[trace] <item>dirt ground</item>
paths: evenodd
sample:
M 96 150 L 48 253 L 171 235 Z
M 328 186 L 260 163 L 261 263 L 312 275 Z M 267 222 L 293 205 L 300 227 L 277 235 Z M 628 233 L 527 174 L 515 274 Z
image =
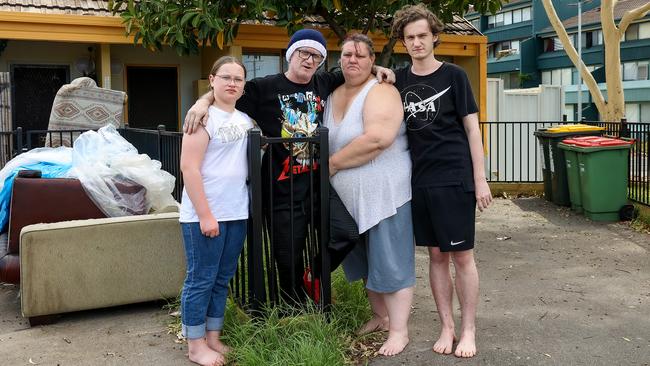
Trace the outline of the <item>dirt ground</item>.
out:
M 499 199 L 477 219 L 477 258 L 481 280 L 481 292 L 477 323 L 479 352 L 475 358 L 467 360 L 433 354 L 431 347 L 439 330 L 439 323 L 428 285 L 428 260 L 426 252 L 420 248 L 416 253 L 418 282 L 411 324 L 411 342 L 402 354 L 393 358 L 379 357 L 371 361 L 375 365 L 650 365 L 650 235 L 633 231 L 626 224 L 594 223 L 564 208 L 559 208 L 539 198 Z M 166 323 L 170 318 L 158 303 L 136 305 L 66 314 L 55 324 L 31 328 L 21 316 L 17 287 L 0 284 L 0 365 L 186 365 L 185 346 L 174 342 L 175 337 L 166 333 Z

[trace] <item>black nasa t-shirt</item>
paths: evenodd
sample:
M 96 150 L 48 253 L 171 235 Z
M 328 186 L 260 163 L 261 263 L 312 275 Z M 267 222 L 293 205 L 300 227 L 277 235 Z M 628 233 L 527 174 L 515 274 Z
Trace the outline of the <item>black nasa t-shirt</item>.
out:
M 425 76 L 419 76 L 412 73 L 410 66 L 396 70 L 396 86 L 401 93 L 411 157 L 413 163 L 412 180 L 412 187 L 422 187 L 463 185 L 467 191 L 474 189 L 472 164 L 468 140 L 462 121 L 463 117 L 478 111 L 471 89 L 469 81 L 464 71 L 456 65 L 444 62 L 435 72 Z
M 244 94 L 237 103 L 237 109 L 246 113 L 255 120 L 266 137 L 301 137 L 310 136 L 321 123 L 326 100 L 329 94 L 344 81 L 342 73 L 317 72 L 309 84 L 298 84 L 291 81 L 283 74 L 277 74 L 251 80 L 246 83 Z M 308 199 L 310 181 L 309 172 L 318 169 L 318 161 L 312 167 L 306 150 L 307 144 L 294 143 L 290 154 L 288 144 L 271 144 L 272 160 L 269 167 L 269 160 L 265 157 L 262 164 L 262 181 L 266 203 L 269 193 L 273 193 L 273 203 L 275 207 L 288 205 L 291 198 L 296 202 Z M 293 175 L 293 198 L 291 194 L 291 175 Z M 291 169 L 290 156 L 293 161 L 293 169 Z M 268 185 L 269 179 L 273 180 L 270 188 Z

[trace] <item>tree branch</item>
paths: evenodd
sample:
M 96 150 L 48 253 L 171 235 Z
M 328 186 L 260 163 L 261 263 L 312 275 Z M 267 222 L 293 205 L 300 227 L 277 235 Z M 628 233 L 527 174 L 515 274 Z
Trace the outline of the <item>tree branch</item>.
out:
M 317 11 L 319 15 L 320 15 L 325 19 L 328 24 L 330 28 L 337 36 L 341 43 L 345 38 L 347 33 L 346 30 L 337 23 L 332 15 L 323 7 L 319 7 Z
M 381 66 L 388 67 L 388 62 L 393 52 L 393 49 L 397 41 L 397 37 L 396 39 L 393 35 L 391 35 L 387 44 L 385 44 L 378 59 L 376 60 L 376 64 L 380 65 Z
M 564 47 L 566 53 L 573 63 L 579 70 L 580 74 L 592 95 L 594 101 L 600 113 L 603 114 L 605 110 L 606 104 L 604 97 L 591 73 L 587 69 L 583 61 L 580 59 L 576 50 L 570 41 L 568 35 L 557 14 L 551 0 L 542 0 L 542 2 L 550 22 L 560 39 Z M 608 0 L 602 0 L 605 2 Z
M 623 16 L 619 24 L 619 27 L 621 34 L 624 34 L 630 24 L 635 20 L 645 17 L 650 11 L 650 2 L 637 8 L 626 12 Z

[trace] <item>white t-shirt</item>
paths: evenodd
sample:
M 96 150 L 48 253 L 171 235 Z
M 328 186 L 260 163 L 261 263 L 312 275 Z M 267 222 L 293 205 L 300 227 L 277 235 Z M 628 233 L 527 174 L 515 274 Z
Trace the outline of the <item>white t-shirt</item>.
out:
M 205 192 L 210 209 L 217 221 L 234 221 L 248 218 L 249 199 L 246 181 L 248 174 L 247 147 L 247 131 L 253 127 L 252 120 L 245 113 L 235 110 L 232 114 L 210 105 L 208 122 L 205 128 L 210 138 L 201 167 L 201 172 Z M 180 213 L 180 222 L 199 222 L 199 218 L 184 187 L 182 197 Z

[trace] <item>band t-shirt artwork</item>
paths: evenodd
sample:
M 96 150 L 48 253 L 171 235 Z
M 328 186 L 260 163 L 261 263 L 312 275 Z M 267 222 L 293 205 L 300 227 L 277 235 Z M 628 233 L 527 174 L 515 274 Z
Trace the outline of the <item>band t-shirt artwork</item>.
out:
M 396 86 L 401 94 L 411 157 L 413 163 L 412 180 L 412 187 L 423 187 L 463 185 L 466 190 L 474 190 L 472 165 L 468 139 L 462 121 L 463 117 L 478 111 L 467 76 L 461 68 L 453 64 L 444 62 L 438 69 L 429 75 L 421 76 L 413 74 L 410 66 L 396 70 Z
M 265 137 L 312 137 L 321 123 L 326 98 L 335 88 L 343 83 L 342 73 L 317 72 L 308 84 L 298 84 L 291 81 L 283 74 L 277 74 L 251 80 L 246 83 L 244 94 L 237 103 L 237 109 L 247 113 L 257 123 Z M 309 144 L 303 143 L 283 144 L 271 144 L 265 154 L 272 154 L 272 161 L 264 157 L 262 165 L 262 181 L 265 197 L 272 193 L 274 206 L 288 205 L 292 198 L 295 203 L 309 198 L 310 174 L 318 169 L 318 160 L 310 158 Z M 272 191 L 268 184 L 270 178 L 272 182 Z M 291 185 L 293 185 L 293 194 L 291 194 Z M 314 176 L 313 182 L 318 182 Z

